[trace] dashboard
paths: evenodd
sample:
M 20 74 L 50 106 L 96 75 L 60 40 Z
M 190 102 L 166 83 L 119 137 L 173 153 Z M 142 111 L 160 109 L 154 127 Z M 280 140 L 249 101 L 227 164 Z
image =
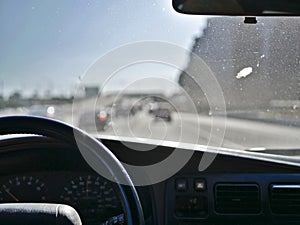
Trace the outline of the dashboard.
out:
M 153 185 L 154 199 L 153 199 L 157 215 L 157 223 L 169 225 L 257 225 L 293 225 L 300 224 L 300 163 L 297 157 L 291 158 L 283 156 L 273 155 L 269 155 L 258 153 L 239 153 L 232 151 L 219 152 L 211 165 L 204 171 L 199 171 L 199 163 L 203 157 L 203 151 L 195 151 L 193 155 L 186 165 L 173 176 L 163 182 Z M 143 157 L 136 152 L 124 147 L 120 148 L 120 142 L 104 141 L 107 146 L 112 149 L 121 161 L 128 163 L 134 162 L 137 164 L 160 161 L 170 155 L 175 148 L 170 147 L 158 146 L 153 152 L 141 153 L 146 155 Z M 137 144 L 132 148 L 137 149 L 142 146 Z M 187 149 L 182 149 L 182 151 L 190 151 Z M 152 147 L 146 146 L 150 149 L 155 149 Z
M 230 153 L 226 154 L 218 154 L 211 166 L 201 173 L 198 169 L 199 163 L 203 155 L 202 151 L 195 151 L 188 163 L 174 175 L 165 181 L 150 186 L 136 187 L 143 207 L 145 224 L 188 225 L 251 225 L 255 224 L 274 225 L 291 225 L 300 224 L 300 169 L 296 160 L 291 164 L 282 161 L 274 156 L 267 160 L 261 160 L 259 153 L 255 153 L 248 157 Z M 54 140 L 42 137 L 30 137 L 0 141 L 0 202 L 38 202 L 61 203 L 73 206 L 78 212 L 83 220 L 83 224 L 100 224 L 110 218 L 115 217 L 120 218 L 120 225 L 124 219 L 122 206 L 117 195 L 114 190 L 114 184 L 95 173 L 85 162 L 77 149 Z M 173 147 L 157 146 L 153 151 L 141 152 L 128 149 L 134 145 L 134 149 L 143 148 L 145 144 L 137 143 L 131 143 L 127 145 L 118 141 L 103 139 L 102 141 L 122 162 L 131 163 L 138 165 L 160 161 L 172 153 Z

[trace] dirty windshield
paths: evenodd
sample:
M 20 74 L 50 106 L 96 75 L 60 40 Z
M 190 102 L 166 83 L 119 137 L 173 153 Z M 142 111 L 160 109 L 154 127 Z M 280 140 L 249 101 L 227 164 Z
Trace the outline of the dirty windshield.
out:
M 33 0 L 25 1 L 5 0 L 0 3 L 0 115 L 35 115 L 59 120 L 69 123 L 86 131 L 97 137 L 105 137 L 118 139 L 127 138 L 134 141 L 160 144 L 183 143 L 240 149 L 261 147 L 278 149 L 300 148 L 300 95 L 299 91 L 300 79 L 300 20 L 296 18 L 257 18 L 257 24 L 246 24 L 243 17 L 209 17 L 177 14 L 172 8 L 170 0 L 108 1 L 97 0 L 81 1 L 39 1 Z

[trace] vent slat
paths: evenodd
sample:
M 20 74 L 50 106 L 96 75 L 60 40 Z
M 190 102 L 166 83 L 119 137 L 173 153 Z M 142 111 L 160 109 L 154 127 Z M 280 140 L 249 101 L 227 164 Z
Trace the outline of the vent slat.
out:
M 235 196 L 237 197 L 241 197 L 251 199 L 254 197 L 257 197 L 257 193 L 255 194 L 246 194 L 248 193 L 243 194 L 237 193 L 239 194 L 233 193 L 224 195 L 223 194 L 219 194 L 219 198 L 223 198 Z
M 272 184 L 270 190 L 270 203 L 272 212 L 276 214 L 295 214 L 300 215 L 300 185 L 298 184 Z
M 272 196 L 280 197 L 281 196 L 285 197 L 286 196 L 294 196 L 292 197 L 296 196 L 300 197 L 300 194 L 290 193 L 272 193 Z
M 218 197 L 218 200 L 221 201 L 233 201 L 231 200 L 240 201 L 246 201 L 251 202 L 255 200 L 256 200 L 260 199 L 256 196 L 253 198 L 244 197 L 238 196 L 236 196 L 232 195 L 234 196 L 222 197 Z
M 260 197 L 258 185 L 254 184 L 217 184 L 215 188 L 215 208 L 218 213 L 237 214 L 254 214 L 260 212 Z

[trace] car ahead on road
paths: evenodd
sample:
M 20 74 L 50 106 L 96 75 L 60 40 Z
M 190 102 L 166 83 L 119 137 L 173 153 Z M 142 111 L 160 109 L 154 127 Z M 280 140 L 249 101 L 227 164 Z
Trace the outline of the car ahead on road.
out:
M 156 119 L 162 119 L 166 121 L 170 122 L 172 118 L 171 117 L 171 113 L 170 109 L 161 107 L 159 107 L 155 109 L 151 111 L 151 112 L 155 118 Z
M 95 118 L 96 124 L 97 129 L 104 131 L 108 125 L 109 123 L 109 114 L 108 112 L 104 110 L 100 110 L 96 115 L 96 120 Z
M 104 131 L 109 125 L 110 119 L 110 115 L 107 111 L 103 110 L 100 110 L 96 112 L 92 111 L 85 112 L 79 116 L 78 127 L 85 130 L 90 131 L 88 130 L 93 130 L 93 128 L 95 128 L 99 131 Z
M 163 119 L 169 122 L 171 121 L 171 113 L 170 109 L 166 108 L 158 108 L 158 109 L 154 111 L 155 118 L 158 118 Z
M 0 225 L 28 225 L 111 225 L 115 224 L 140 225 L 300 225 L 300 104 L 299 100 L 300 30 L 300 2 L 292 0 L 129 0 L 106 1 L 102 0 L 77 1 L 71 0 L 18 1 L 2 0 L 0 4 L 0 183 Z M 33 106 L 35 102 L 51 102 L 55 99 L 60 107 L 62 117 L 49 118 L 58 111 L 54 106 Z M 153 116 L 172 121 L 172 123 L 153 123 Z
M 172 118 L 172 109 L 173 107 L 168 103 L 160 102 L 156 102 L 158 103 L 153 103 L 149 104 L 149 108 L 148 113 L 152 115 L 155 119 L 162 119 L 168 122 L 171 122 Z

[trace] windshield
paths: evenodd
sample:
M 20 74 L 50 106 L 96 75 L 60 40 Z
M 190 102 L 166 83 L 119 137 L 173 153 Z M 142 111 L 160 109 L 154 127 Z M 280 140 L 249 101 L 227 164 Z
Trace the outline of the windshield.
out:
M 257 24 L 246 24 L 243 17 L 209 17 L 178 14 L 173 9 L 170 0 L 108 1 L 97 0 L 81 1 L 31 1 L 1 0 L 0 8 L 0 115 L 34 115 L 57 119 L 74 125 L 98 137 L 130 138 L 142 142 L 153 141 L 157 144 L 168 144 L 169 141 L 238 149 L 245 149 L 261 147 L 270 148 L 299 148 L 300 144 L 300 92 L 300 40 L 300 20 L 296 18 L 257 18 Z

